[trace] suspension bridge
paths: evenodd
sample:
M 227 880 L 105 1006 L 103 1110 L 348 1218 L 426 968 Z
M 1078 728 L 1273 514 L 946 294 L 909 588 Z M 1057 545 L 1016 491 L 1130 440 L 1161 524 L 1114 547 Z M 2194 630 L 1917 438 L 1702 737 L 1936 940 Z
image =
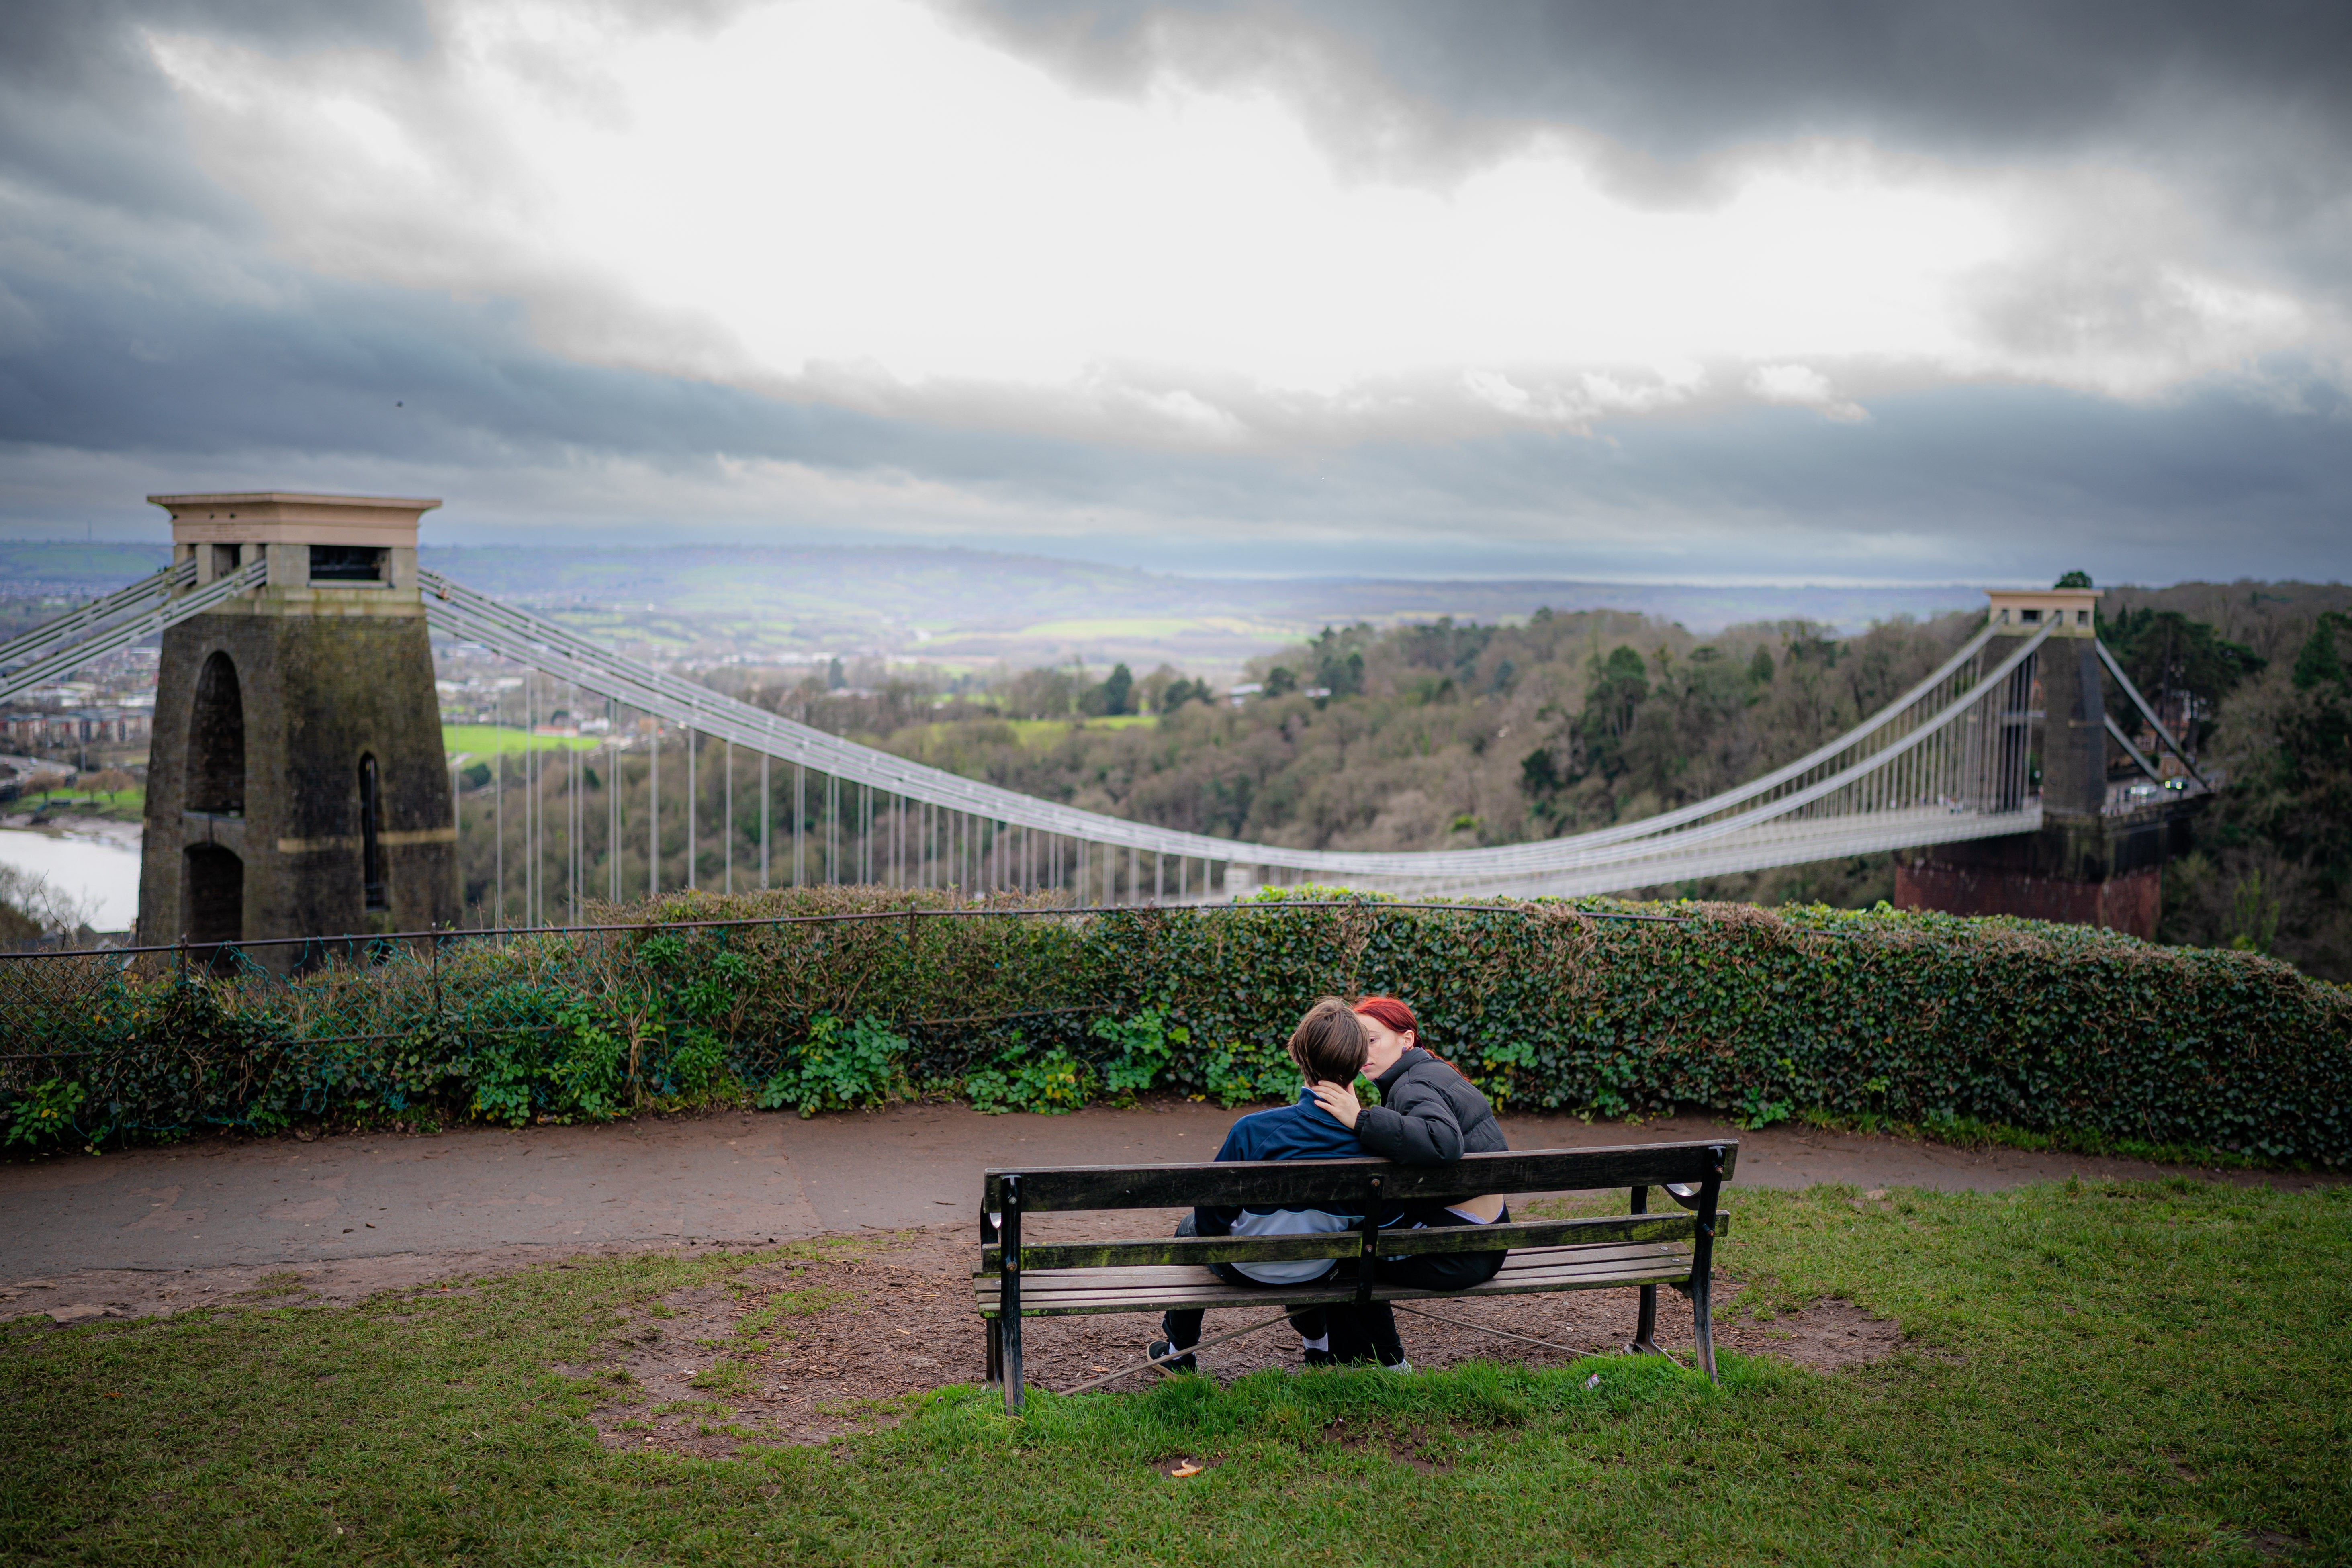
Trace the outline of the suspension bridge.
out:
M 1012 889 L 1061 891 L 1078 903 L 1200 901 L 1258 881 L 1326 883 L 1412 896 L 1524 897 L 1620 892 L 1767 868 L 2040 832 L 2046 806 L 2037 781 L 2043 668 L 2053 645 L 2095 659 L 2180 763 L 2172 782 L 2201 792 L 2206 781 L 2093 631 L 2084 595 L 1997 595 L 1986 625 L 1911 689 L 1827 744 L 1733 789 L 1645 819 L 1548 840 L 1468 849 L 1374 853 L 1241 842 L 1158 826 L 1026 795 L 852 742 L 730 697 L 415 564 L 412 544 L 404 566 L 371 582 L 421 609 L 429 629 L 604 700 L 610 732 L 596 750 L 500 757 L 490 803 L 451 786 L 449 810 L 499 814 L 489 921 L 541 924 L 595 896 L 617 900 L 720 882 L 727 889 L 824 881 L 954 889 L 964 896 Z M 0 700 L 60 677 L 108 653 L 261 598 L 285 573 L 274 543 L 205 558 L 198 544 L 164 570 L 0 646 Z M 719 877 L 702 872 L 705 751 L 716 741 L 724 775 Z M 2109 740 L 2153 780 L 2163 771 L 2098 704 L 2091 673 L 2100 776 Z M 503 816 L 510 770 L 520 765 L 525 852 L 509 888 Z M 733 799 L 740 752 L 758 771 L 756 858 Z M 650 807 L 624 821 L 624 765 L 640 769 Z M 220 845 L 233 812 L 187 810 Z M 662 842 L 683 793 L 686 855 Z M 644 847 L 639 883 L 625 886 L 623 865 Z M 608 771 L 590 786 L 583 763 L 599 756 Z M 666 754 L 673 811 L 661 808 Z M 551 790 L 543 770 L 568 770 Z M 339 583 L 312 581 L 331 600 Z

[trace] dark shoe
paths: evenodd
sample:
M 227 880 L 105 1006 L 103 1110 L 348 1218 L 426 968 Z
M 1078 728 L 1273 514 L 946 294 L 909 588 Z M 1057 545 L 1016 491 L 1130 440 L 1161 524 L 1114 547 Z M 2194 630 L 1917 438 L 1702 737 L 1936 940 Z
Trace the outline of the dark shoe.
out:
M 1146 1354 L 1156 1363 L 1155 1370 L 1167 1373 L 1192 1373 L 1199 1371 L 1194 1356 L 1188 1352 L 1180 1355 L 1173 1355 L 1175 1347 L 1167 1340 L 1153 1340 L 1147 1344 Z
M 1338 1359 L 1329 1350 L 1305 1349 L 1302 1353 L 1303 1364 L 1307 1367 L 1328 1367 L 1339 1364 Z

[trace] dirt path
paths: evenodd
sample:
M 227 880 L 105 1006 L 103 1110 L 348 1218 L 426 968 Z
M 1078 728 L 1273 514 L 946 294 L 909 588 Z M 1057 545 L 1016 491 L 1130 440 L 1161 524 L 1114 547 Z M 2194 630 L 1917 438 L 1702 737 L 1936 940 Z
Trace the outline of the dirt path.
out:
M 597 1127 L 466 1130 L 439 1135 L 200 1140 L 173 1147 L 0 1164 L 0 1315 L 40 1310 L 63 1320 L 166 1311 L 249 1288 L 265 1275 L 291 1270 L 323 1300 L 354 1300 L 376 1290 L 566 1256 L 688 1245 L 756 1245 L 832 1233 L 924 1228 L 969 1218 L 984 1167 L 1209 1159 L 1237 1112 L 1180 1100 L 1129 1111 L 1095 1108 L 1067 1116 L 982 1116 L 962 1107 L 928 1105 L 803 1121 L 787 1114 L 735 1113 Z M 1941 1146 L 1787 1127 L 1746 1133 L 1717 1121 L 1682 1117 L 1633 1126 L 1562 1118 L 1507 1117 L 1512 1145 L 1522 1150 L 1727 1136 L 1740 1140 L 1738 1183 L 1786 1188 L 1838 1181 L 1864 1187 L 1996 1188 L 2068 1175 L 2144 1177 L 2173 1173 L 2144 1163 Z M 2310 1177 L 2237 1177 L 2303 1186 Z

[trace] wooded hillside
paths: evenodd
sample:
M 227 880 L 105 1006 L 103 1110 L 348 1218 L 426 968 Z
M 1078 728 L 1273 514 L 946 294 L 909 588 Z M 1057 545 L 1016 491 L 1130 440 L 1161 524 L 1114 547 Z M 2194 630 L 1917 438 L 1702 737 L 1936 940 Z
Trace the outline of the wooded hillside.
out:
M 913 684 L 862 694 L 826 691 L 819 682 L 750 691 L 761 704 L 923 762 L 1086 808 L 1223 837 L 1314 848 L 1428 849 L 1527 841 L 1640 818 L 1710 795 L 1802 754 L 1875 710 L 1928 672 L 1975 629 L 1972 616 L 1895 619 L 1851 637 L 1803 620 L 1739 625 L 1705 639 L 1654 617 L 1602 610 L 1538 614 L 1523 624 L 1339 627 L 1249 668 L 1261 690 L 1234 703 L 1171 668 L 1091 680 L 1071 668 L 1028 670 L 943 707 Z M 2233 782 L 2205 820 L 2200 852 L 2167 876 L 2167 939 L 2279 952 L 2317 973 L 2352 979 L 2352 590 L 2341 585 L 2242 583 L 2108 590 L 2102 602 L 2103 634 L 2152 699 L 2177 693 L 2196 715 L 2200 743 Z M 1718 879 L 1660 892 L 1735 900 L 1864 906 L 1892 894 L 1892 858 L 1880 855 Z

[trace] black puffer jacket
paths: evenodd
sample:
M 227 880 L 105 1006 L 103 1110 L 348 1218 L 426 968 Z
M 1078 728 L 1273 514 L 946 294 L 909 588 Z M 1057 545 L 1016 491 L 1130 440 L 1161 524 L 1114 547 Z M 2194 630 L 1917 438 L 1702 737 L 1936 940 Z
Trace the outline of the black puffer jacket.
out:
M 1375 1080 L 1383 1104 L 1363 1109 L 1354 1130 L 1365 1151 L 1405 1163 L 1448 1164 L 1465 1153 L 1507 1151 L 1508 1143 L 1486 1098 L 1457 1070 L 1417 1047 L 1403 1053 L 1397 1063 Z

